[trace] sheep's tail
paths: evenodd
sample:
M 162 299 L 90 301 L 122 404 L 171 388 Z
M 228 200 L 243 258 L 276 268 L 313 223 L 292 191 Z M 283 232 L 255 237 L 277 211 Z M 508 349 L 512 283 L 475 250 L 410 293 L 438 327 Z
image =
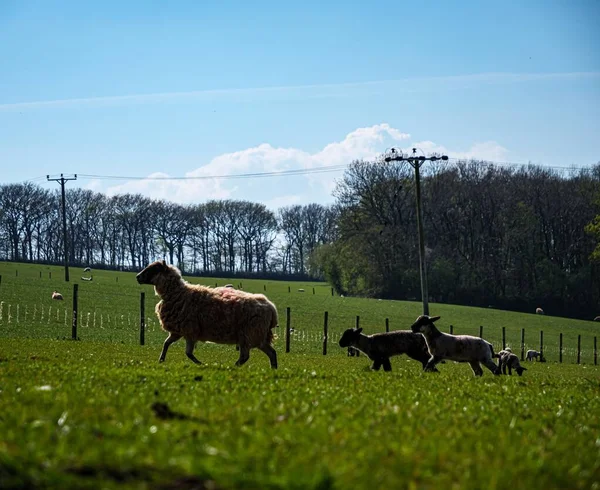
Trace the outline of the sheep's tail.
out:
M 500 356 L 494 352 L 494 351 L 493 347 L 491 343 L 488 343 L 491 353 L 492 358 L 500 358 Z
M 276 311 L 274 311 L 274 312 L 271 319 L 270 327 L 268 331 L 267 337 L 267 341 L 269 345 L 273 343 L 277 336 L 278 335 L 274 334 L 273 329 L 277 328 L 279 326 L 278 323 L 278 316 Z

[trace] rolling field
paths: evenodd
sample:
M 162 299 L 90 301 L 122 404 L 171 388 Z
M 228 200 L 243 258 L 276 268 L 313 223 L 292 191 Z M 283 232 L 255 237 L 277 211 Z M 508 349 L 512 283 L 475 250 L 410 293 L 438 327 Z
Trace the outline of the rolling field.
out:
M 506 327 L 507 344 L 519 351 L 521 328 L 526 328 L 526 348 L 539 348 L 540 329 L 544 331 L 544 349 L 548 363 L 527 363 L 523 377 L 493 376 L 486 370 L 482 378 L 475 378 L 467 365 L 450 363 L 439 365 L 440 374 L 422 373 L 420 364 L 403 357 L 392 359 L 393 373 L 371 372 L 367 357 L 350 358 L 336 344 L 343 329 L 354 326 L 357 314 L 367 334 L 385 330 L 386 317 L 391 329 L 407 328 L 420 312 L 420 303 L 334 297 L 326 284 L 190 278 L 207 285 L 241 284 L 246 291 L 265 292 L 278 306 L 281 326 L 276 343 L 280 369 L 271 371 L 265 354 L 252 350 L 250 361 L 240 369 L 232 367 L 238 355 L 232 346 L 199 345 L 195 353 L 204 364 L 198 367 L 185 358 L 183 342 L 172 345 L 164 365 L 156 362 L 165 336 L 152 313 L 157 299 L 149 286 L 138 286 L 132 273 L 93 271 L 93 282 L 80 281 L 81 269 L 71 268 L 71 284 L 66 286 L 61 268 L 0 262 L 0 488 L 491 488 L 600 488 L 600 370 L 593 362 L 593 339 L 600 331 L 598 323 L 432 303 L 430 313 L 441 315 L 440 329 L 477 335 L 482 324 L 484 338 L 501 348 L 501 327 Z M 71 341 L 72 287 L 79 283 L 79 341 Z M 145 291 L 146 345 L 139 346 L 140 291 Z M 290 353 L 285 353 L 285 325 L 288 306 L 293 329 Z M 328 354 L 322 356 L 324 311 L 329 313 Z M 558 363 L 558 336 L 563 332 L 563 364 Z M 575 364 L 578 334 L 582 342 L 581 365 Z M 62 303 L 49 299 L 55 288 L 66 297 Z

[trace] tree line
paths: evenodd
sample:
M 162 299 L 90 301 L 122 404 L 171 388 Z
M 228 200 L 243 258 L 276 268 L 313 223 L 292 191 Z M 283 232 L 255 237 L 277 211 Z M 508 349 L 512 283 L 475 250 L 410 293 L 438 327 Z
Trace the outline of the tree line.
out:
M 335 204 L 328 206 L 313 204 L 289 206 L 271 212 L 264 204 L 235 200 L 210 201 L 202 204 L 183 205 L 133 194 L 111 196 L 83 189 L 66 190 L 69 263 L 76 265 L 138 270 L 157 258 L 165 258 L 188 274 L 221 275 L 248 275 L 326 278 L 340 294 L 399 299 L 420 299 L 414 172 L 407 162 L 375 161 L 352 161 L 334 190 Z M 422 166 L 422 197 L 429 293 L 432 301 L 532 311 L 539 305 L 548 313 L 587 318 L 597 316 L 600 303 L 600 164 L 581 170 L 563 172 L 539 166 L 505 167 L 481 161 L 430 163 Z M 32 183 L 0 185 L 0 260 L 61 263 L 64 256 L 59 190 L 48 191 Z
M 230 275 L 241 273 L 260 275 L 283 274 L 307 277 L 306 258 L 316 246 L 334 240 L 336 213 L 335 207 L 316 204 L 287 206 L 273 212 L 263 204 L 234 200 L 210 201 L 202 204 L 182 205 L 163 200 L 154 200 L 138 194 L 127 194 L 110 197 L 93 191 L 76 188 L 66 191 L 66 218 L 68 234 L 67 250 L 70 264 L 118 269 L 139 270 L 153 260 L 164 258 L 187 273 L 219 274 Z M 62 223 L 59 190 L 49 191 L 31 183 L 0 185 L 0 260 L 62 263 L 64 255 Z
M 460 161 L 455 164 L 437 163 L 423 165 L 424 175 L 421 182 L 429 296 L 434 301 L 503 308 L 532 312 L 540 305 L 547 313 L 591 319 L 600 313 L 600 164 L 585 169 L 563 172 L 539 166 L 503 167 L 480 161 Z M 339 209 L 337 240 L 320 246 L 311 257 L 311 267 L 321 271 L 340 293 L 388 298 L 420 299 L 420 285 L 414 180 L 414 169 L 406 162 L 389 163 L 356 161 L 352 164 L 334 191 Z

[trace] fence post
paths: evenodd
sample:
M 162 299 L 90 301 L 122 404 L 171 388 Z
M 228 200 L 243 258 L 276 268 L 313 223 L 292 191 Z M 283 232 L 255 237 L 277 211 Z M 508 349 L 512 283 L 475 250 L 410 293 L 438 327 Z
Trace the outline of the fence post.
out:
M 266 291 L 267 290 L 266 285 L 265 283 L 263 286 L 264 287 L 264 291 Z
M 544 359 L 543 350 L 543 330 L 541 330 L 540 333 L 540 360 L 542 360 Z
M 563 333 L 560 333 L 559 338 L 559 363 L 562 363 L 563 355 Z
M 483 338 L 483 325 L 480 325 L 479 330 L 479 337 L 482 338 Z
M 324 327 L 323 348 L 323 355 L 326 355 L 327 353 L 328 330 L 328 313 L 326 310 L 324 313 Z
M 141 292 L 140 301 L 140 345 L 144 346 L 145 342 L 145 319 L 144 321 L 145 315 L 145 292 Z
M 0 274 L 0 285 L 1 283 L 2 277 Z
M 16 269 L 15 272 L 15 277 L 18 277 L 18 269 Z
M 291 291 L 291 287 L 289 285 L 288 287 L 288 293 L 292 292 Z
M 72 339 L 75 340 L 77 339 L 77 330 L 78 308 L 78 284 L 73 284 L 73 305 L 72 328 Z
M 49 271 L 48 275 L 49 273 L 49 279 L 51 279 L 51 271 Z
M 453 332 L 453 325 L 450 325 L 450 329 L 449 332 L 452 336 Z
M 334 290 L 335 289 L 331 288 L 331 296 L 334 296 Z
M 313 296 L 315 293 L 315 289 L 313 286 L 312 290 L 313 288 Z
M 39 277 L 41 280 L 42 276 L 42 272 L 40 269 L 39 273 Z
M 290 339 L 291 331 L 290 333 L 291 316 L 290 307 L 287 307 L 286 310 L 286 353 L 290 353 Z
M 386 329 L 386 333 L 389 332 L 389 318 L 386 318 L 385 321 Z
M 506 347 L 506 333 L 505 326 L 503 326 L 502 329 L 502 337 L 503 351 Z
M 594 336 L 594 365 L 597 365 L 597 338 L 598 337 Z
M 580 364 L 581 352 L 581 336 L 579 333 L 578 338 L 577 356 L 577 364 Z
M 526 329 L 522 328 L 521 335 L 521 361 L 524 361 L 524 357 L 525 353 L 524 349 L 525 347 L 525 330 Z

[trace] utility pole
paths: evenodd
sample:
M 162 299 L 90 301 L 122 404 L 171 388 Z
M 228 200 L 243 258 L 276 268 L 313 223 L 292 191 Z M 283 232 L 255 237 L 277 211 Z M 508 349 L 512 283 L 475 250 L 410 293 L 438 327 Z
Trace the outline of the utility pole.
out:
M 424 315 L 429 315 L 428 293 L 425 257 L 425 246 L 421 205 L 420 170 L 421 165 L 426 161 L 448 160 L 448 156 L 444 155 L 440 157 L 434 156 L 428 157 L 416 155 L 417 148 L 412 148 L 412 155 L 404 157 L 403 152 L 393 148 L 390 150 L 391 156 L 386 156 L 384 160 L 387 162 L 396 161 L 406 161 L 415 169 L 415 188 L 417 215 L 417 221 L 419 244 L 419 262 L 421 291 Z
M 61 172 L 60 178 L 51 178 L 47 174 L 47 181 L 53 181 L 58 182 L 61 186 L 61 198 L 62 210 L 63 232 L 64 263 L 65 269 L 65 281 L 69 283 L 69 274 L 68 251 L 67 231 L 66 216 L 65 189 L 65 182 L 72 180 L 77 180 L 77 173 L 72 177 L 64 177 Z

